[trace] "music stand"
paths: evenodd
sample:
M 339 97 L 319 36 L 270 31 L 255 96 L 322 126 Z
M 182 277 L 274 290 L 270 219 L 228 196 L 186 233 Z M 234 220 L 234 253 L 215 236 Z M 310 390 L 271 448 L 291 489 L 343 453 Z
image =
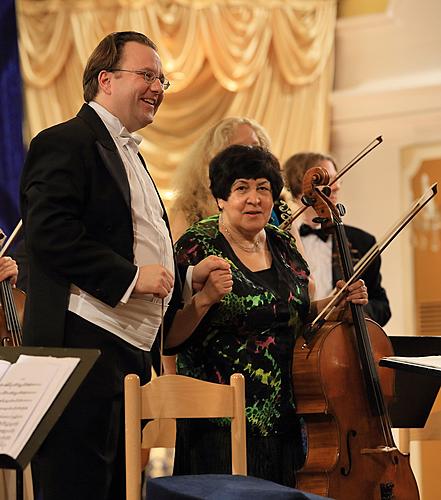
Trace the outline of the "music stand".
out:
M 39 423 L 31 436 L 21 451 L 16 459 L 4 454 L 0 454 L 0 468 L 11 469 L 16 469 L 16 500 L 23 500 L 23 470 L 32 459 L 74 395 L 99 356 L 101 351 L 94 349 L 50 348 L 42 347 L 0 347 L 0 358 L 14 363 L 21 354 L 36 356 L 69 357 L 80 358 L 80 361 L 58 394 L 50 407 Z
M 392 427 L 401 428 L 424 428 L 440 387 L 441 380 L 439 372 L 434 374 L 435 369 L 429 369 L 407 365 L 386 360 L 380 360 L 379 365 L 396 368 L 395 377 L 395 397 L 389 409 Z M 389 336 L 396 356 L 424 356 L 441 354 L 441 336 Z
M 418 364 L 407 362 L 403 360 L 397 360 L 384 358 L 379 361 L 380 366 L 384 366 L 413 373 L 415 373 L 436 378 L 441 378 L 441 368 L 438 368 L 430 366 L 425 366 Z M 421 356 L 421 360 L 425 359 Z

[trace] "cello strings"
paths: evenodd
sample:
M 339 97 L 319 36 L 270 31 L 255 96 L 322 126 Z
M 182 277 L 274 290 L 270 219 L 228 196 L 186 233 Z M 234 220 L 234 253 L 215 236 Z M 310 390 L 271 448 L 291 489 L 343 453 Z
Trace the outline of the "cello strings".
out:
M 1 286 L 3 306 L 7 328 L 10 333 L 11 331 L 12 341 L 14 346 L 19 346 L 22 342 L 22 334 L 20 322 L 17 313 L 12 293 L 12 288 L 10 280 L 1 282 Z M 4 256 L 9 247 L 12 243 L 22 227 L 22 220 L 20 219 L 10 236 L 0 250 L 0 257 Z
M 361 362 L 362 372 L 366 389 L 369 396 L 368 400 L 374 415 L 378 416 L 382 434 L 386 447 L 391 444 L 390 438 L 391 436 L 384 417 L 387 413 L 374 360 L 372 345 L 364 317 L 363 306 L 358 304 L 350 304 L 353 320 L 353 331 L 357 342 L 358 354 Z M 354 270 L 349 248 L 342 221 L 338 214 L 334 214 L 333 219 L 337 241 L 344 272 L 345 279 L 349 279 L 354 274 Z
M 381 427 L 382 434 L 387 447 L 393 447 L 393 438 L 390 426 L 390 420 L 388 411 L 384 399 L 380 383 L 378 374 L 373 356 L 373 349 L 367 329 L 361 334 L 360 338 L 363 344 L 363 350 L 366 355 L 365 358 L 367 362 L 366 368 L 368 370 L 376 406 Z
M 10 282 L 5 282 L 5 281 L 1 283 L 2 287 L 2 294 L 3 306 L 6 322 L 7 330 L 11 333 L 13 345 L 17 346 L 21 344 L 21 328 L 15 305 L 14 299 L 12 293 L 12 288 Z

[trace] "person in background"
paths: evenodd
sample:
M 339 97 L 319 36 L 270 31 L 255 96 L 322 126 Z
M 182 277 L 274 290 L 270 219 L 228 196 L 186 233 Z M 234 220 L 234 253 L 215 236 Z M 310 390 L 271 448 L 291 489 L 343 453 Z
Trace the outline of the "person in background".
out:
M 83 73 L 83 91 L 85 103 L 75 118 L 40 132 L 31 142 L 22 175 L 20 193 L 29 275 L 24 326 L 24 345 L 99 349 L 101 355 L 39 450 L 33 463 L 43 500 L 122 500 L 125 496 L 124 423 L 123 391 L 124 378 L 127 373 L 137 373 L 144 384 L 151 376 L 151 348 L 163 319 L 161 311 L 181 307 L 180 273 L 176 267 L 167 216 L 159 195 L 138 148 L 141 139 L 134 132 L 152 123 L 169 85 L 155 44 L 143 34 L 129 31 L 113 33 L 105 37 L 92 52 Z M 211 269 L 229 265 L 213 256 L 190 271 L 192 287 L 197 288 L 204 284 Z
M 218 209 L 209 188 L 208 167 L 210 161 L 218 153 L 230 145 L 239 144 L 253 146 L 260 146 L 270 150 L 270 139 L 265 129 L 254 120 L 243 117 L 230 117 L 221 120 L 204 133 L 193 146 L 176 171 L 175 189 L 176 195 L 174 203 L 170 211 L 170 220 L 173 238 L 175 242 L 185 231 L 188 227 L 202 219 L 218 213 Z M 274 211 L 272 215 L 272 222 L 278 226 L 280 215 Z M 286 204 L 281 207 L 282 212 L 287 209 Z
M 211 159 L 209 170 L 211 191 L 220 212 L 193 224 L 176 243 L 177 262 L 182 265 L 194 265 L 213 254 L 228 261 L 231 270 L 218 270 L 211 273 L 203 288 L 193 296 L 193 301 L 178 312 L 167 335 L 166 346 L 170 353 L 178 353 L 178 373 L 212 382 L 227 384 L 231 375 L 236 372 L 244 374 L 246 391 L 247 445 L 248 474 L 291 486 L 295 486 L 295 472 L 303 462 L 304 455 L 299 422 L 295 408 L 295 390 L 292 386 L 292 365 L 295 340 L 328 300 L 310 304 L 308 285 L 309 268 L 297 249 L 295 239 L 288 233 L 269 223 L 274 200 L 279 198 L 283 185 L 279 162 L 270 152 L 260 147 L 232 145 Z M 229 419 L 193 421 L 178 421 L 174 474 L 230 473 L 231 469 Z M 350 286 L 342 309 L 348 301 L 360 304 L 367 304 L 367 291 L 360 279 Z
M 329 295 L 335 287 L 337 281 L 343 277 L 334 237 L 325 233 L 313 219 L 317 216 L 313 208 L 309 207 L 302 215 L 302 220 L 294 222 L 298 227 L 305 251 L 305 256 L 315 281 L 316 291 L 315 299 L 320 299 Z M 285 163 L 283 167 L 285 181 L 294 201 L 301 205 L 302 189 L 302 181 L 307 170 L 314 167 L 322 167 L 329 173 L 331 181 L 337 175 L 337 167 L 333 157 L 308 151 L 291 156 Z M 381 275 L 380 271 L 381 259 L 377 257 L 362 276 L 367 286 L 369 297 L 369 303 L 365 306 L 365 310 L 369 317 L 383 327 L 391 317 L 389 302 L 385 289 L 381 286 Z M 376 242 L 374 236 L 359 228 L 348 225 L 344 225 L 354 265 L 365 255 Z M 340 182 L 336 181 L 331 187 L 330 199 L 334 204 L 338 202 L 338 195 L 340 188 Z

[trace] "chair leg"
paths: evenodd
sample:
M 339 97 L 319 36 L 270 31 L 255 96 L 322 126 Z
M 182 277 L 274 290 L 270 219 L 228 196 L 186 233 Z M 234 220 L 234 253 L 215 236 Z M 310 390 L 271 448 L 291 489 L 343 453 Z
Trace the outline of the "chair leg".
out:
M 148 448 L 141 448 L 141 469 L 144 470 L 147 466 L 149 462 L 150 456 L 150 449 Z
M 233 374 L 230 379 L 230 383 L 234 390 L 234 416 L 231 425 L 232 465 L 232 474 L 247 475 L 246 439 L 246 420 L 244 408 L 245 408 L 245 388 L 243 374 Z
M 125 430 L 126 444 L 125 448 L 126 458 L 126 500 L 140 500 L 141 496 L 141 402 L 140 381 L 137 375 L 132 374 L 125 377 Z

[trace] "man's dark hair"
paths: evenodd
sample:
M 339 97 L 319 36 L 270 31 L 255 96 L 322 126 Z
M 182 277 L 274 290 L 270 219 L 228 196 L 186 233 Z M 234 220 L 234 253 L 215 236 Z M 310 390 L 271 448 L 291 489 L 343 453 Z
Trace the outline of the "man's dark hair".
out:
M 219 153 L 210 161 L 209 168 L 210 188 L 213 195 L 216 199 L 220 199 L 227 200 L 230 195 L 232 185 L 238 178 L 251 179 L 265 178 L 270 182 L 272 192 L 273 200 L 278 199 L 283 186 L 283 180 L 281 174 L 279 161 L 272 153 L 263 148 L 254 146 L 232 145 Z
M 136 42 L 147 46 L 157 51 L 156 45 L 144 34 L 132 31 L 125 31 L 123 32 L 115 32 L 110 34 L 103 39 L 94 50 L 90 56 L 86 65 L 83 75 L 83 90 L 84 100 L 88 102 L 92 101 L 98 93 L 98 75 L 103 70 L 117 67 L 121 59 L 124 47 L 127 42 Z
M 330 161 L 334 166 L 337 171 L 337 167 L 335 161 L 332 157 L 323 154 L 311 152 L 301 152 L 303 153 L 298 153 L 292 156 L 284 163 L 283 171 L 286 183 L 294 199 L 302 196 L 303 186 L 303 177 L 308 169 L 318 166 L 318 163 L 324 161 Z

